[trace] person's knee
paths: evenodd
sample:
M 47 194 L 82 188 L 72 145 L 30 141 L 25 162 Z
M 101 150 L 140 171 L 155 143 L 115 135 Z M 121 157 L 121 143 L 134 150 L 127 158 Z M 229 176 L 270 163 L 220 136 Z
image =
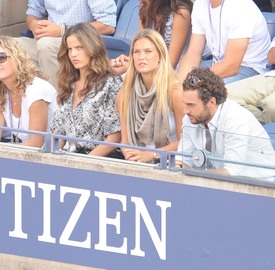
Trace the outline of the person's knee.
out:
M 262 103 L 262 107 L 264 111 L 264 113 L 268 116 L 269 120 L 270 121 L 275 122 L 275 93 L 272 94 L 264 99 Z
M 43 52 L 47 52 L 52 50 L 54 46 L 53 39 L 54 38 L 48 37 L 44 37 L 37 40 L 37 51 L 38 53 Z

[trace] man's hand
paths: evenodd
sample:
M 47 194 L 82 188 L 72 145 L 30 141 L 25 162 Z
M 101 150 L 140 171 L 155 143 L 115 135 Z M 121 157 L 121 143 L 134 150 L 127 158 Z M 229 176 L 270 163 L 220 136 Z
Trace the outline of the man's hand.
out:
M 60 37 L 61 35 L 61 25 L 58 25 L 48 20 L 36 20 L 38 21 L 33 21 L 32 24 L 31 29 L 34 35 L 35 39 L 39 40 L 40 38 L 45 37 Z

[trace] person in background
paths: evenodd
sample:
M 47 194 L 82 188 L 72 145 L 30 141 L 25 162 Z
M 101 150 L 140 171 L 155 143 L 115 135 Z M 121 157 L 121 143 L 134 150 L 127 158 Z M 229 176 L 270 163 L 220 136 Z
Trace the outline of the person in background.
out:
M 51 130 L 55 134 L 87 139 L 117 143 L 120 142 L 120 124 L 118 111 L 115 106 L 115 102 L 118 91 L 121 87 L 122 82 L 120 76 L 114 74 L 110 64 L 104 44 L 97 30 L 91 25 L 87 23 L 79 23 L 69 28 L 63 36 L 60 48 L 58 54 L 58 59 L 60 66 L 58 73 L 58 90 L 57 100 L 60 107 L 56 112 L 54 119 L 51 125 Z M 115 147 L 93 143 L 81 142 L 72 140 L 62 141 L 60 143 L 60 148 L 70 152 L 83 153 L 98 156 L 115 156 L 116 152 Z
M 266 71 L 267 55 L 270 44 L 270 37 L 265 18 L 254 2 L 250 0 L 195 0 L 192 13 L 192 33 L 189 46 L 187 51 L 180 63 L 178 73 L 182 82 L 185 79 L 187 74 L 195 67 L 208 67 L 216 74 L 223 78 L 226 84 L 238 80 L 264 73 Z M 212 60 L 202 60 L 202 55 L 206 44 L 212 53 Z
M 162 37 L 157 31 L 150 29 L 144 29 L 135 36 L 131 45 L 129 61 L 129 67 L 121 89 L 118 95 L 118 107 L 120 112 L 122 144 L 126 144 L 138 146 L 148 147 L 148 151 L 141 151 L 133 149 L 123 148 L 122 152 L 126 160 L 141 162 L 153 162 L 160 157 L 154 150 L 155 148 L 170 151 L 176 150 L 181 136 L 181 124 L 183 115 L 182 90 L 176 74 L 170 62 L 167 48 Z
M 191 13 L 193 4 L 191 0 L 173 0 L 169 1 L 165 0 L 140 0 L 139 21 L 139 30 L 142 30 L 146 28 L 150 28 L 159 32 L 164 39 L 169 52 L 169 56 L 172 66 L 176 68 L 184 49 L 185 45 L 188 41 L 191 24 Z M 128 66 L 129 56 L 121 55 L 116 59 L 112 59 L 112 64 L 118 73 L 121 74 L 126 73 Z
M 263 166 L 275 166 L 275 154 L 268 135 L 263 127 L 250 111 L 244 108 L 234 101 L 227 99 L 227 91 L 225 86 L 223 80 L 209 69 L 195 68 L 188 75 L 183 84 L 183 102 L 185 106 L 183 122 L 182 137 L 177 151 L 190 154 L 176 157 L 178 161 L 182 165 L 192 167 L 195 163 L 191 156 L 198 150 L 208 155 L 224 160 L 220 161 L 207 162 L 201 164 L 202 168 L 208 169 L 210 172 L 230 175 L 235 176 L 242 176 L 274 181 L 275 171 L 254 166 L 253 164 L 259 164 Z M 247 163 L 253 165 L 249 166 L 242 165 L 234 162 Z M 232 163 L 226 161 L 234 161 Z
M 271 122 L 275 122 L 275 71 L 274 69 L 267 72 L 263 76 L 262 74 L 228 84 L 226 86 L 228 93 L 228 98 L 236 101 L 243 106 L 252 112 L 255 116 L 262 124 L 266 124 Z M 268 55 L 268 60 L 270 64 L 274 66 L 275 62 L 275 38 L 273 38 Z
M 104 34 L 108 35 L 114 33 L 116 25 L 116 5 L 114 0 L 106 0 L 102 1 L 98 0 L 86 0 L 82 1 L 68 0 L 61 1 L 51 0 L 28 0 L 28 8 L 26 12 L 26 19 L 27 25 L 34 35 L 34 39 L 23 37 L 18 38 L 19 41 L 25 48 L 37 67 L 41 69 L 49 78 L 49 81 L 56 87 L 56 75 L 58 68 L 57 53 L 61 42 L 61 38 L 64 34 L 68 27 L 81 22 L 88 22 L 96 28 L 100 34 Z
M 22 46 L 13 38 L 4 36 L 0 36 L 0 122 L 0 127 L 5 125 L 10 128 L 43 132 L 49 132 L 49 125 L 52 119 L 57 106 L 56 101 L 56 90 L 50 83 L 45 80 L 45 76 L 41 72 L 36 70 L 34 65 Z M 6 138 L 6 141 L 20 143 L 27 146 L 42 147 L 44 143 L 44 137 L 40 135 L 24 133 L 17 131 L 13 131 L 10 138 Z M 0 130 L 0 134 L 2 137 L 2 130 Z

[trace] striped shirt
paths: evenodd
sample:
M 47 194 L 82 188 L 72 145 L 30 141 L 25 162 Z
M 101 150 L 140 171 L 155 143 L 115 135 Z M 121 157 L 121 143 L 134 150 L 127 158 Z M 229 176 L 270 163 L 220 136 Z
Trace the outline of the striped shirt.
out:
M 89 22 L 98 21 L 106 25 L 116 27 L 116 4 L 114 0 L 64 0 L 60 1 L 54 0 L 29 0 L 28 7 L 26 14 L 28 15 L 32 15 L 41 19 L 48 18 L 48 20 L 52 21 L 56 24 L 66 24 L 71 26 L 80 22 Z

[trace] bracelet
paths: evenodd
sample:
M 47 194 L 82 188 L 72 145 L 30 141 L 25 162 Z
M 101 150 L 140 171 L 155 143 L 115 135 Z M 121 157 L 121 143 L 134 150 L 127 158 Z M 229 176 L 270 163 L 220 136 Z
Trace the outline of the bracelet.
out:
M 63 24 L 61 26 L 61 37 L 64 36 L 66 28 L 66 26 L 67 25 Z

